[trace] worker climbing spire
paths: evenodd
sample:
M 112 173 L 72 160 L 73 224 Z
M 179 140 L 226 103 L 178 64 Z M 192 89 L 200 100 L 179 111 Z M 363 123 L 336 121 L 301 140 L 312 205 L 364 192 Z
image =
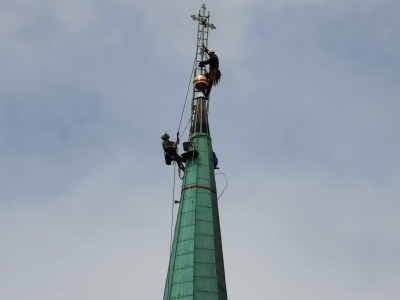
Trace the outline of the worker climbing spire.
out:
M 196 15 L 192 15 L 193 20 L 197 21 L 198 25 L 196 49 L 195 65 L 193 77 L 194 77 L 194 81 L 192 101 L 192 113 L 191 118 L 192 122 L 191 127 L 192 132 L 200 132 L 209 133 L 208 117 L 209 103 L 209 95 L 212 85 L 217 85 L 220 77 L 219 62 L 218 58 L 213 50 L 209 51 L 208 47 L 209 29 L 217 29 L 210 21 L 210 13 L 206 14 L 206 7 L 203 3 L 202 10 Z M 209 72 L 203 67 L 207 64 L 210 64 L 210 70 Z M 209 60 L 204 60 L 206 52 L 209 56 Z
M 192 19 L 198 22 L 197 44 L 194 74 L 193 92 L 190 121 L 191 125 L 188 143 L 184 143 L 185 151 L 192 155 L 181 155 L 186 160 L 185 173 L 183 179 L 179 204 L 179 209 L 175 226 L 173 242 L 171 249 L 163 300 L 228 300 L 227 296 L 221 234 L 215 177 L 214 170 L 216 166 L 214 159 L 208 119 L 209 102 L 204 93 L 211 80 L 205 76 L 206 70 L 201 67 L 197 67 L 199 63 L 204 61 L 205 51 L 208 45 L 208 29 L 215 29 L 214 25 L 210 23 L 210 13 L 206 14 L 206 8 L 204 3 L 197 16 L 193 14 Z

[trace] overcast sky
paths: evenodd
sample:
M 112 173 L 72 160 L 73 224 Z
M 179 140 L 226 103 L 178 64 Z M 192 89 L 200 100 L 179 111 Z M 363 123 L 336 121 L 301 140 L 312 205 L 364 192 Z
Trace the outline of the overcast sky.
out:
M 338 300 L 396 300 L 400 298 L 400 117 L 400 0 L 218 0 L 206 4 L 217 30 L 210 32 L 209 45 L 220 57 L 221 83 L 211 92 L 210 119 L 213 146 L 229 185 L 219 202 L 228 295 L 230 300 Z M 173 136 L 177 131 L 195 54 L 197 24 L 189 16 L 198 12 L 203 2 L 186 1 L 102 0 L 0 0 L 0 300 L 57 300 L 162 299 L 168 263 L 173 193 L 173 167 L 165 165 L 159 135 L 166 130 Z M 223 175 L 216 175 L 219 193 L 225 186 Z M 185 109 L 181 132 L 191 113 Z M 176 185 L 175 196 L 180 192 L 180 181 Z

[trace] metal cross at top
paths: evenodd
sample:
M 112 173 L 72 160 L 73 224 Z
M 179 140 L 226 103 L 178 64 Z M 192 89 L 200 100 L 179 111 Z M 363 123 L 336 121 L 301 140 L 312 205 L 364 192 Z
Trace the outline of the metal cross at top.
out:
M 206 7 L 204 3 L 202 6 L 202 14 L 201 16 L 200 11 L 198 15 L 199 16 L 193 15 L 190 16 L 194 19 L 193 20 L 197 21 L 201 24 L 212 29 L 216 29 L 216 26 L 215 28 L 214 24 L 208 22 L 209 17 L 209 13 L 208 16 L 205 15 Z

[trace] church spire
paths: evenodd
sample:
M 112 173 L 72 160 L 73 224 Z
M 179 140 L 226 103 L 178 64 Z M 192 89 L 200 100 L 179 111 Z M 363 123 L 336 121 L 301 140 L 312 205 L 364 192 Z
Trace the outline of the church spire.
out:
M 217 191 L 214 170 L 213 152 L 208 119 L 209 104 L 202 91 L 197 90 L 193 85 L 191 128 L 191 135 L 192 147 L 200 154 L 187 159 L 174 235 L 163 300 L 227 300 L 226 285 L 217 197 Z M 207 48 L 208 40 L 208 28 L 215 29 L 214 25 L 209 22 L 211 14 L 206 15 L 206 8 L 204 3 L 197 16 L 193 14 L 192 19 L 198 22 L 196 66 L 198 62 L 202 61 L 204 56 L 203 45 Z M 204 69 L 195 67 L 194 76 L 203 75 Z

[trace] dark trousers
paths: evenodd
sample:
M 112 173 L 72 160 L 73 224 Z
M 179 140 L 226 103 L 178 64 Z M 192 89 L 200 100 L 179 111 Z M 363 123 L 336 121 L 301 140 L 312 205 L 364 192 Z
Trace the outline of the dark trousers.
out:
M 178 164 L 179 170 L 180 168 L 183 172 L 185 169 L 185 168 L 182 162 L 182 157 L 180 155 L 174 154 L 169 154 L 169 155 L 171 159 L 172 160 L 176 161 L 176 163 Z
M 206 90 L 205 91 L 205 97 L 208 101 L 208 98 L 212 88 L 212 84 L 210 82 Z
M 208 97 L 211 91 L 212 87 L 213 84 L 210 82 L 209 77 L 210 79 L 210 75 L 211 74 L 207 73 L 205 75 L 208 81 L 208 85 L 207 89 L 206 89 L 203 91 L 205 95 L 205 98 L 208 99 Z

